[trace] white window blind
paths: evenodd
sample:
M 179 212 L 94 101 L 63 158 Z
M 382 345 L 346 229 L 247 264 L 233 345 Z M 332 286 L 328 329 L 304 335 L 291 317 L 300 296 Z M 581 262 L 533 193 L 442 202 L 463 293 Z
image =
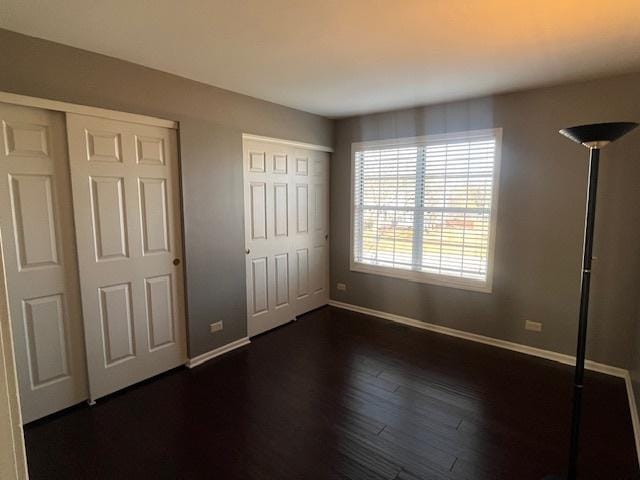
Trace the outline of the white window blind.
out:
M 354 144 L 354 176 L 352 268 L 433 283 L 442 283 L 454 286 L 475 286 L 482 290 L 490 289 L 490 267 L 492 239 L 492 209 L 496 188 L 497 157 L 499 130 L 492 130 L 434 137 L 423 137 L 395 144 Z

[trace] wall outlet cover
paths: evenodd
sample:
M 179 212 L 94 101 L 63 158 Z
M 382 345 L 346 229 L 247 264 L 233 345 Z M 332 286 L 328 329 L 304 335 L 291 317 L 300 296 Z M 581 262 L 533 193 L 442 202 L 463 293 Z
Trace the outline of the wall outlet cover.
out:
M 525 329 L 531 331 L 537 332 L 541 332 L 542 330 L 542 323 L 540 322 L 536 322 L 527 320 L 525 323 Z
M 345 283 L 337 283 L 336 288 L 340 291 L 346 291 L 347 289 L 347 287 Z
M 223 323 L 224 322 L 220 321 L 218 322 L 217 322 L 210 324 L 210 332 L 213 333 L 218 331 L 223 330 Z

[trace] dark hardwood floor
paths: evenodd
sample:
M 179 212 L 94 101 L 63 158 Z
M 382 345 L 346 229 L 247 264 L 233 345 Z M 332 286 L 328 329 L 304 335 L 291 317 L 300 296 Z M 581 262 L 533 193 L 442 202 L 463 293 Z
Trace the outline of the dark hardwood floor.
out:
M 538 480 L 546 473 L 562 471 L 567 453 L 572 371 L 568 366 L 408 327 L 327 306 L 304 316 L 300 320 L 254 339 L 250 345 L 191 370 L 178 369 L 99 401 L 94 407 L 80 406 L 25 427 L 31 479 L 403 479 L 497 479 Z M 587 372 L 579 479 L 636 479 L 638 467 L 624 381 L 607 375 Z

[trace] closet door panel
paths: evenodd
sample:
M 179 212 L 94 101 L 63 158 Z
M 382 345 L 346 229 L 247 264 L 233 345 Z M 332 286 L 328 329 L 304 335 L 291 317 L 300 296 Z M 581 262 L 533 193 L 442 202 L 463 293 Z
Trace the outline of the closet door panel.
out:
M 313 208 L 313 217 L 312 221 L 313 229 L 311 241 L 312 249 L 312 301 L 313 308 L 328 303 L 329 299 L 329 210 L 329 187 L 330 163 L 329 154 L 324 152 L 313 152 L 312 174 Z
M 26 423 L 88 399 L 84 344 L 76 260 L 73 215 L 63 114 L 28 107 L 0 104 L 0 221 L 7 279 L 8 294 L 23 419 Z
M 78 254 L 87 345 L 90 392 L 91 398 L 95 399 L 182 364 L 186 361 L 186 343 L 181 232 L 176 131 L 170 129 L 72 114 L 67 114 L 67 125 L 78 244 Z
M 329 300 L 329 217 L 329 157 L 328 153 L 313 150 L 297 149 L 294 151 L 296 172 L 292 179 L 298 193 L 296 207 L 297 227 L 293 242 L 296 254 L 296 284 L 295 311 L 297 316 L 327 304 Z
M 292 208 L 295 192 L 291 187 L 290 178 L 294 168 L 291 149 L 280 145 L 246 140 L 244 148 L 245 227 L 246 245 L 247 311 L 248 335 L 253 336 L 293 320 L 295 316 L 291 300 L 291 262 L 290 241 L 293 230 L 292 225 Z

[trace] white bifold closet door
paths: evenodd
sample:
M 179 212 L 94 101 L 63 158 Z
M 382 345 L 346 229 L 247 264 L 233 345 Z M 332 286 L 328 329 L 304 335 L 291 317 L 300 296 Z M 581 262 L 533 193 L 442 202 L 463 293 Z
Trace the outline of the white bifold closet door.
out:
M 0 230 L 3 246 L 9 305 L 16 358 L 23 422 L 29 422 L 82 401 L 88 398 L 84 344 L 76 259 L 71 194 L 65 133 L 64 114 L 33 108 L 0 104 Z
M 90 396 L 92 400 L 182 364 L 186 361 L 186 353 L 182 255 L 176 132 L 170 129 L 67 113 L 67 126 L 78 255 L 90 389 Z
M 297 316 L 328 303 L 329 261 L 328 245 L 329 185 L 329 155 L 324 152 L 302 149 L 285 144 L 244 139 L 245 226 L 248 336 L 253 336 L 291 321 Z

